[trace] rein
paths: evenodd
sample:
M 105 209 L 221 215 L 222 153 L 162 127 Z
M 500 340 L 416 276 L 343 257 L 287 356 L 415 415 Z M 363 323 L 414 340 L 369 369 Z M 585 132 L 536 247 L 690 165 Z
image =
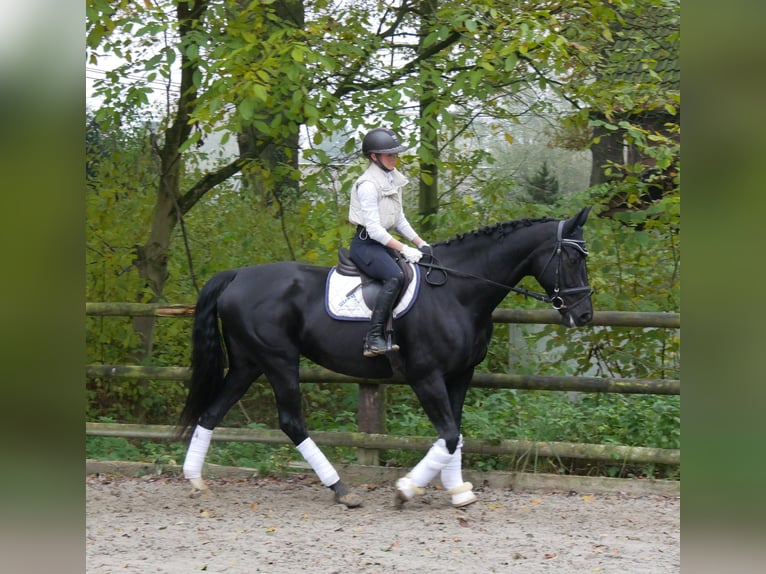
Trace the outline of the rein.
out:
M 435 286 L 445 285 L 449 273 L 475 279 L 552 305 L 554 309 L 558 310 L 567 307 L 561 295 L 585 292 L 584 297 L 592 292 L 591 288 L 587 285 L 580 287 L 569 288 L 561 290 L 559 286 L 559 278 L 561 263 L 561 252 L 563 245 L 572 245 L 587 257 L 588 253 L 584 240 L 575 240 L 562 237 L 563 220 L 558 223 L 557 234 L 557 242 L 553 252 L 543 268 L 541 275 L 556 256 L 558 256 L 558 263 L 555 276 L 554 297 L 525 289 L 508 285 L 480 276 L 459 270 L 443 266 L 432 261 L 437 261 L 433 253 L 433 248 L 429 245 L 429 253 L 432 263 L 418 262 L 417 264 L 426 268 L 426 283 Z M 444 279 L 440 282 L 435 282 L 430 279 L 431 270 L 437 270 L 444 273 Z
M 478 280 L 501 288 L 519 293 L 525 296 L 531 297 L 538 300 L 549 303 L 551 302 L 551 298 L 547 295 L 508 285 L 480 276 L 452 268 L 443 266 L 436 263 L 425 263 L 421 261 L 416 264 L 429 269 L 426 273 L 426 282 L 431 285 L 436 286 L 441 286 L 446 284 L 447 277 L 447 273 L 450 273 Z M 444 272 L 444 280 L 438 283 L 431 280 L 430 275 L 431 270 L 436 270 Z M 432 254 L 430 257 L 435 260 Z

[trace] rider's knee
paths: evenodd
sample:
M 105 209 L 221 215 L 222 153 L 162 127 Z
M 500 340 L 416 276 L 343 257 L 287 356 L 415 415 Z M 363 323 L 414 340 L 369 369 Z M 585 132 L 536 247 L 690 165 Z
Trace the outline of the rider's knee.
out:
M 387 279 L 386 282 L 398 288 L 403 284 L 404 280 L 404 274 L 400 269 L 398 272 Z

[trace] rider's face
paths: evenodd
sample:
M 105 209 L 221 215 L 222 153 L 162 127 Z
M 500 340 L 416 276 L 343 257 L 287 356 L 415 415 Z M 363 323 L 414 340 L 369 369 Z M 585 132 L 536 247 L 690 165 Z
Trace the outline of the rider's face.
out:
M 395 169 L 398 157 L 398 154 L 392 153 L 382 153 L 380 154 L 375 154 L 379 160 L 386 168 L 391 169 Z

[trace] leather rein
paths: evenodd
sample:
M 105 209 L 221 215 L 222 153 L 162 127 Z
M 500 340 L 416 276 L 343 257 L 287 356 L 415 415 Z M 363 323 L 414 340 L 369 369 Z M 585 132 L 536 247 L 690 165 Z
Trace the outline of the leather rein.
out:
M 490 279 L 459 270 L 446 267 L 439 264 L 433 254 L 433 248 L 429 245 L 430 264 L 419 260 L 418 265 L 427 268 L 426 275 L 426 283 L 435 286 L 445 285 L 449 273 L 479 280 L 492 285 L 550 304 L 554 309 L 559 310 L 567 307 L 562 296 L 578 293 L 584 293 L 583 298 L 593 293 L 589 285 L 564 289 L 560 288 L 561 253 L 564 245 L 569 245 L 574 247 L 587 257 L 588 253 L 584 240 L 576 240 L 562 237 L 564 221 L 560 220 L 558 225 L 556 245 L 541 273 L 541 276 L 555 257 L 557 260 L 553 296 L 507 285 Z M 433 281 L 430 276 L 433 270 L 441 271 L 444 275 L 443 281 L 439 282 Z

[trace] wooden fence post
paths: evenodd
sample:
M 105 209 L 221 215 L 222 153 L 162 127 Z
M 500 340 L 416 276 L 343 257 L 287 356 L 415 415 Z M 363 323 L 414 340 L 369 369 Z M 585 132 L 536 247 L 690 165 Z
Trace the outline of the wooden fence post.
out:
M 386 419 L 385 415 L 386 403 L 385 384 L 371 383 L 364 380 L 358 384 L 358 428 L 359 432 L 386 434 Z M 365 465 L 380 466 L 380 451 L 376 449 L 357 448 L 357 459 L 359 464 Z

